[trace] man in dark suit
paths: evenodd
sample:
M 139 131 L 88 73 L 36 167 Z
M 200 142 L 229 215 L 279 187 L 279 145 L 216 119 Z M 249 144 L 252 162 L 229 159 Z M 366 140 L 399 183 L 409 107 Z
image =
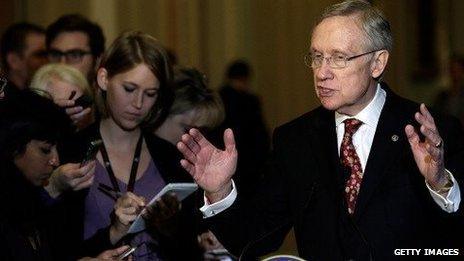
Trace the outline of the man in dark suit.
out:
M 0 45 L 0 59 L 8 81 L 5 91 L 6 95 L 10 97 L 15 96 L 21 91 L 27 89 L 34 74 L 40 67 L 47 63 L 47 55 L 45 47 L 45 33 L 44 29 L 37 25 L 24 22 L 23 22 L 10 25 L 1 36 Z
M 237 170 L 234 177 L 234 181 L 242 196 L 248 197 L 254 194 L 261 178 L 259 171 L 266 161 L 270 151 L 270 140 L 262 113 L 261 104 L 259 97 L 251 93 L 250 86 L 252 71 L 250 66 L 245 60 L 236 60 L 231 63 L 228 68 L 226 73 L 227 81 L 225 85 L 221 87 L 219 93 L 224 104 L 225 114 L 225 118 L 223 123 L 214 134 L 217 140 L 222 140 L 222 133 L 226 128 L 230 128 L 234 130 L 234 137 L 236 142 L 236 146 L 241 156 L 237 163 Z
M 258 256 L 276 248 L 290 227 L 294 226 L 299 255 L 310 260 L 389 260 L 406 253 L 405 249 L 416 249 L 415 254 L 426 255 L 426 249 L 440 249 L 440 253 L 455 254 L 464 251 L 462 240 L 454 236 L 463 231 L 462 207 L 460 209 L 464 152 L 464 137 L 462 128 L 456 120 L 431 114 L 426 107 L 397 96 L 380 79 L 387 64 L 392 45 L 392 39 L 389 24 L 378 10 L 365 1 L 348 1 L 328 7 L 313 31 L 307 63 L 313 70 L 315 90 L 322 106 L 276 129 L 273 138 L 274 145 L 271 171 L 255 200 L 241 200 L 231 178 L 235 170 L 237 155 L 232 130 L 224 132 L 225 151 L 217 150 L 195 129 L 184 135 L 178 147 L 186 158 L 180 162 L 205 191 L 205 205 L 201 209 L 212 230 L 225 247 L 233 253 L 241 254 L 244 259 Z

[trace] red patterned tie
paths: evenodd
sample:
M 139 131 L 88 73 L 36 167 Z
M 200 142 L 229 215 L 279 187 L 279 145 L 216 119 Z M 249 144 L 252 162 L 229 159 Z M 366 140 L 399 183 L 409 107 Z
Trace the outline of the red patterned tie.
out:
M 345 131 L 343 139 L 341 145 L 340 149 L 340 153 L 341 161 L 342 165 L 350 169 L 350 175 L 345 185 L 345 196 L 348 208 L 349 214 L 353 214 L 355 209 L 356 204 L 356 200 L 359 192 L 362 180 L 363 174 L 362 167 L 360 161 L 353 144 L 352 139 L 353 134 L 358 130 L 362 123 L 362 122 L 356 119 L 347 119 L 344 121 L 345 125 Z

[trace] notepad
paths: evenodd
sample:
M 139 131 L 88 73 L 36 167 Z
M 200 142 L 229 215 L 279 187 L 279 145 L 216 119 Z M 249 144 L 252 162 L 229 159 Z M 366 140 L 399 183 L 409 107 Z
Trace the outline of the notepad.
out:
M 187 197 L 198 189 L 198 185 L 194 183 L 170 183 L 164 187 L 159 193 L 153 197 L 147 205 L 146 207 L 153 206 L 158 198 L 160 198 L 167 193 L 174 193 L 179 201 L 181 201 Z M 146 227 L 145 221 L 141 214 L 139 214 L 130 227 L 127 234 L 139 233 L 137 232 L 143 231 Z

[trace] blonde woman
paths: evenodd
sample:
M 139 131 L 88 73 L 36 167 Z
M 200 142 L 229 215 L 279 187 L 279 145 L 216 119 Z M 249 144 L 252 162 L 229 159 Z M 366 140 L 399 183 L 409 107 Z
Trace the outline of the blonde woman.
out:
M 66 110 L 66 112 L 78 130 L 82 129 L 91 124 L 94 120 L 93 110 L 91 105 L 93 98 L 93 93 L 91 88 L 84 75 L 78 70 L 70 66 L 63 64 L 50 64 L 40 68 L 34 76 L 31 82 L 30 88 L 34 91 L 53 100 L 58 105 Z

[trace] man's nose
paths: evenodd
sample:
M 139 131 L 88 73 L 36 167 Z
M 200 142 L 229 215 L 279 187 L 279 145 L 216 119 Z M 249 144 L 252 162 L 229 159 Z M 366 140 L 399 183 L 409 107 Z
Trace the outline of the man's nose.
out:
M 325 57 L 324 58 L 322 61 L 321 66 L 315 69 L 314 68 L 314 73 L 318 80 L 323 80 L 334 77 L 333 76 L 333 69 L 330 67 L 329 62 L 330 64 L 330 59 Z

